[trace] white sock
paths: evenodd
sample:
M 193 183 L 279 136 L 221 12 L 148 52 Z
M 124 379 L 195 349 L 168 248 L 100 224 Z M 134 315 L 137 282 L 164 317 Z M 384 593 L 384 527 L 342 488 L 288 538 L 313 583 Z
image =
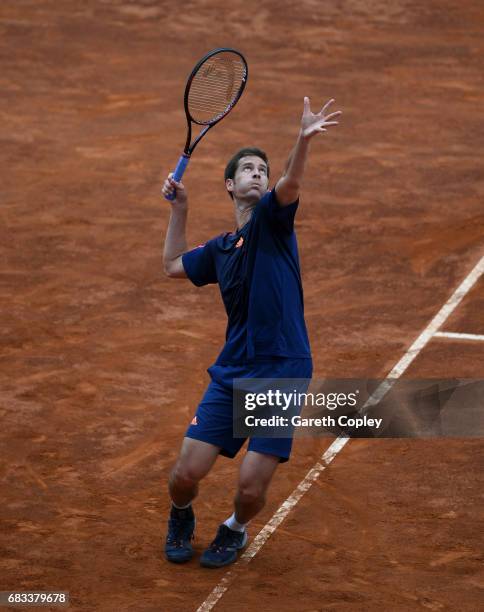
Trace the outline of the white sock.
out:
M 242 524 L 237 521 L 235 517 L 235 513 L 233 513 L 224 523 L 228 528 L 234 531 L 243 532 L 245 531 L 246 525 L 247 524 Z
M 191 506 L 191 502 L 183 506 L 179 506 L 174 503 L 172 499 L 172 505 L 177 509 L 186 509 L 190 507 Z

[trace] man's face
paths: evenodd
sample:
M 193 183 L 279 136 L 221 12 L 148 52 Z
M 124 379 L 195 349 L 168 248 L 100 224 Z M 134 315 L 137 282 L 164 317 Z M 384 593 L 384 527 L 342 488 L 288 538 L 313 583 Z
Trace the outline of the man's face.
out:
M 245 156 L 239 160 L 237 169 L 233 180 L 227 178 L 226 185 L 227 189 L 232 192 L 233 196 L 237 199 L 249 200 L 257 201 L 266 193 L 268 186 L 267 165 L 264 160 L 257 156 Z

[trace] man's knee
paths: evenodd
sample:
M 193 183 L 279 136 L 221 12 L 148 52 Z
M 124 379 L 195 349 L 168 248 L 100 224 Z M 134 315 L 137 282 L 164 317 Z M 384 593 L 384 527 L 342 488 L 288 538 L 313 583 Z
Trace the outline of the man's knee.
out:
M 264 505 L 267 491 L 279 461 L 278 457 L 266 455 L 262 455 L 258 453 L 249 451 L 246 456 L 240 471 L 237 496 L 242 503 L 251 504 L 259 504 Z
M 213 445 L 185 437 L 179 457 L 171 474 L 170 479 L 171 484 L 185 488 L 195 485 L 208 474 L 214 463 L 218 455 L 220 448 Z
M 202 469 L 202 467 L 195 464 L 186 464 L 179 462 L 173 469 L 170 480 L 174 484 L 183 487 L 190 487 L 197 484 L 206 474 L 206 470 Z
M 239 484 L 237 494 L 240 502 L 246 504 L 265 503 L 266 493 L 266 488 L 257 483 L 241 481 Z

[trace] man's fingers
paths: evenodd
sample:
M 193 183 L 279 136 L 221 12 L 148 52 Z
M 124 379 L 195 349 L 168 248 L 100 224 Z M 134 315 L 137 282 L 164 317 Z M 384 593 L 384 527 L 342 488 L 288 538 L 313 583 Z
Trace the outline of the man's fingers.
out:
M 328 119 L 337 115 L 339 115 L 343 112 L 341 111 L 336 111 L 326 116 L 326 119 Z
M 320 114 L 323 114 L 326 109 L 331 103 L 335 101 L 335 99 L 331 99 L 325 104 L 320 112 Z
M 173 173 L 169 173 L 168 177 L 165 180 L 163 184 L 162 191 L 163 195 L 172 195 L 177 193 L 177 191 L 183 192 L 184 186 L 181 181 L 177 182 L 173 177 Z
M 162 193 L 165 195 L 173 193 L 175 190 L 175 188 L 170 184 L 168 180 L 166 180 L 163 185 L 162 189 Z
M 185 187 L 182 181 L 176 181 L 173 177 L 173 173 L 169 173 L 168 177 L 164 180 L 164 185 L 168 190 L 172 194 L 178 192 L 180 197 L 185 197 Z
M 304 112 L 308 112 L 310 109 L 310 102 L 308 97 L 304 97 Z
M 181 182 L 178 182 L 174 180 L 174 179 L 170 177 L 169 179 L 168 179 L 171 185 L 175 188 L 183 188 L 183 186 Z

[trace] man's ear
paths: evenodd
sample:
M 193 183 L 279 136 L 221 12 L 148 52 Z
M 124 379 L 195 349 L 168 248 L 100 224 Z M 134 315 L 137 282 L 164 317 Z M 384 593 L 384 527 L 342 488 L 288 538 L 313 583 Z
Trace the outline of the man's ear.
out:
M 225 182 L 227 190 L 230 192 L 233 192 L 234 188 L 234 183 L 233 179 L 228 178 Z

